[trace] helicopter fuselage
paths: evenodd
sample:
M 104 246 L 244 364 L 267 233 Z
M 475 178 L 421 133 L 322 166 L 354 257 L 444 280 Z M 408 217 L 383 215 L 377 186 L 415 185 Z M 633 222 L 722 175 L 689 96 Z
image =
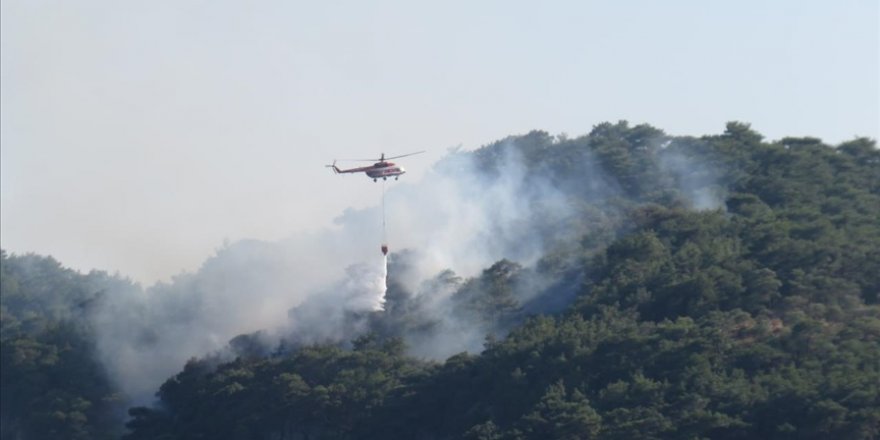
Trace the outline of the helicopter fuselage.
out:
M 382 162 L 377 162 L 371 166 L 347 169 L 340 169 L 333 165 L 332 167 L 336 173 L 353 173 L 364 172 L 367 176 L 375 181 L 379 179 L 386 179 L 389 177 L 394 177 L 396 178 L 406 172 L 404 168 L 396 165 L 391 162 L 384 161 Z
M 371 170 L 366 170 L 365 172 L 367 176 L 374 179 L 400 176 L 405 173 L 405 170 L 401 167 L 389 162 L 375 163 Z

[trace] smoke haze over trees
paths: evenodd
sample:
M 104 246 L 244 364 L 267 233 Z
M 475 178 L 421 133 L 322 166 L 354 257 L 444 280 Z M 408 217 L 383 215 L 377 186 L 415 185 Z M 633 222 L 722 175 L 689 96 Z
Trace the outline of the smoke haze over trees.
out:
M 83 275 L 64 269 L 50 257 L 3 255 L 3 437 L 51 435 L 68 438 L 110 438 L 121 435 L 124 407 L 133 404 L 126 438 L 622 438 L 875 438 L 880 436 L 880 157 L 874 141 L 859 138 L 833 147 L 813 138 L 785 138 L 771 143 L 742 123 L 729 123 L 723 134 L 698 137 L 669 136 L 657 128 L 620 122 L 599 124 L 588 135 L 572 138 L 537 131 L 504 139 L 471 152 L 451 151 L 421 182 L 402 182 L 387 192 L 389 259 L 385 312 L 374 312 L 362 296 L 370 294 L 380 262 L 380 208 L 345 211 L 332 229 L 279 242 L 244 241 L 228 244 L 197 271 L 145 289 L 122 278 L 98 272 Z

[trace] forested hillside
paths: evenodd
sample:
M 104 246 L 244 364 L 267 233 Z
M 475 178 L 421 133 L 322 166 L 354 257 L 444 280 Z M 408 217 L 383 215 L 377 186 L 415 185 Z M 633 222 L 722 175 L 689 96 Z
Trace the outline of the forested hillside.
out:
M 297 327 L 279 343 L 266 347 L 260 334 L 238 336 L 229 343 L 234 360 L 214 355 L 192 360 L 159 388 L 157 405 L 131 408 L 126 439 L 298 439 L 345 438 L 500 439 L 549 438 L 880 439 L 880 152 L 873 141 L 859 138 L 833 147 L 813 138 L 786 138 L 770 143 L 744 123 L 729 123 L 723 135 L 674 138 L 651 126 L 622 123 L 597 125 L 587 136 L 571 138 L 539 132 L 508 138 L 463 155 L 474 161 L 483 179 L 503 179 L 508 169 L 498 165 L 514 154 L 526 182 L 554 189 L 552 202 L 541 198 L 550 191 L 524 194 L 532 205 L 548 208 L 516 221 L 526 225 L 528 238 L 541 237 L 542 255 L 536 262 L 517 261 L 515 254 L 490 264 L 474 277 L 463 277 L 448 268 L 413 290 L 406 276 L 419 248 L 392 254 L 385 311 L 349 315 L 365 325 L 350 330 L 349 339 L 312 344 Z M 71 431 L 82 438 L 115 435 L 105 422 L 114 391 L 90 357 L 87 312 L 90 301 L 102 301 L 96 286 L 125 282 L 102 274 L 80 275 L 60 269 L 52 259 L 3 255 L 3 439 Z M 484 351 L 457 354 L 442 361 L 425 358 L 419 348 L 463 329 L 485 335 Z M 21 270 L 25 263 L 47 265 L 50 282 L 36 283 L 34 273 Z M 450 326 L 437 310 L 467 325 Z M 82 280 L 100 275 L 106 279 L 95 285 Z M 448 158 L 438 168 L 459 163 Z
M 122 431 L 118 426 L 124 419 L 118 407 L 126 402 L 111 383 L 95 354 L 95 336 L 89 321 L 90 311 L 108 289 L 131 288 L 129 281 L 98 272 L 83 275 L 63 267 L 54 258 L 31 255 L 9 256 L 4 250 L 0 256 L 0 367 L 0 431 L 3 439 L 63 438 L 68 439 L 115 439 Z

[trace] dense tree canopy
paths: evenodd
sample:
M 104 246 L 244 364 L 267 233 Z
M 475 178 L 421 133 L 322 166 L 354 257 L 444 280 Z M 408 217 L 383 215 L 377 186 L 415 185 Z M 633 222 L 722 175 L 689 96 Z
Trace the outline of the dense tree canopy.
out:
M 120 433 L 119 424 L 123 420 L 116 407 L 124 402 L 116 392 L 95 356 L 94 337 L 86 317 L 93 302 L 98 300 L 103 293 L 95 286 L 128 283 L 99 272 L 82 275 L 62 267 L 56 260 L 33 255 L 9 256 L 4 251 L 0 257 L 0 278 L 2 285 L 0 292 L 0 405 L 2 412 L 0 431 L 3 439 L 33 438 L 99 439 L 116 437 Z

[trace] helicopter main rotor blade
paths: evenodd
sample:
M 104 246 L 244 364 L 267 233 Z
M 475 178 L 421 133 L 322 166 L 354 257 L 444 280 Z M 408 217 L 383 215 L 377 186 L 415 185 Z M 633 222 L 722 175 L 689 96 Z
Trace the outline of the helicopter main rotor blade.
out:
M 335 159 L 341 161 L 351 161 L 374 162 L 378 162 L 388 160 L 405 157 L 418 154 L 424 153 L 426 151 L 422 150 L 424 151 L 420 151 L 412 153 L 390 157 L 384 157 L 384 152 L 382 157 L 378 158 L 366 159 Z
M 422 151 L 416 152 L 407 154 L 390 157 L 386 157 L 385 160 L 387 160 L 405 157 L 423 153 L 425 152 L 424 150 Z
M 373 162 L 380 161 L 380 159 L 376 158 L 372 158 L 374 159 L 336 159 L 339 161 L 354 161 L 369 162 Z

